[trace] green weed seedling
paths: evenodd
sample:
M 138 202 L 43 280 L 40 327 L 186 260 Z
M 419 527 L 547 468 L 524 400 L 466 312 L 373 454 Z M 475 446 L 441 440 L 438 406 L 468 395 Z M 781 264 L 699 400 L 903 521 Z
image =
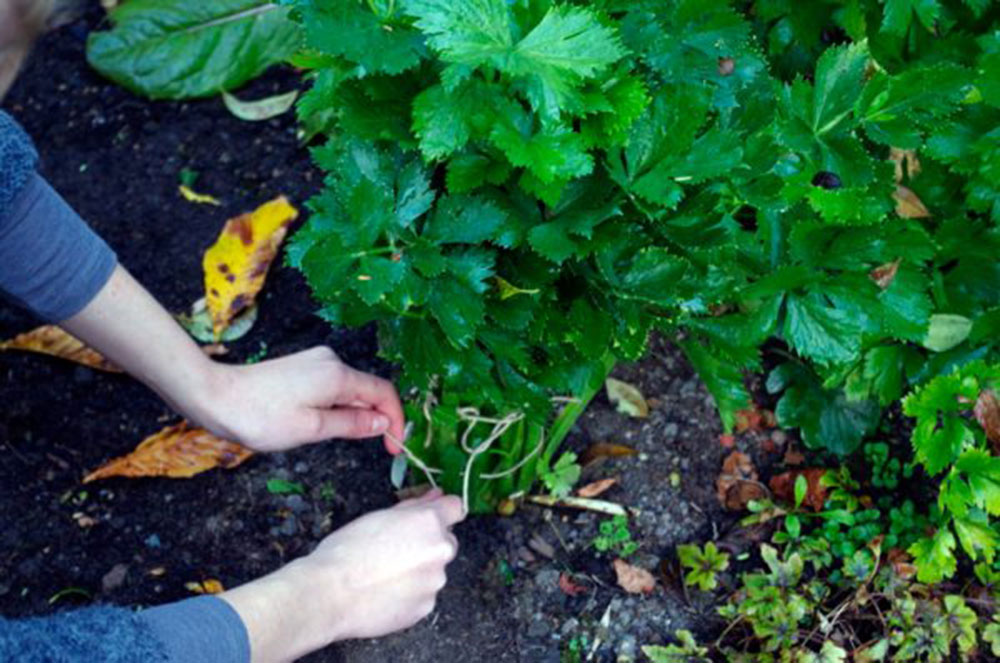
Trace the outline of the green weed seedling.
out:
M 729 566 L 730 555 L 725 552 L 719 551 L 714 542 L 708 542 L 702 547 L 691 544 L 677 545 L 677 555 L 682 567 L 687 571 L 684 576 L 685 585 L 698 588 L 703 591 L 712 591 L 718 586 L 717 574 L 726 570 Z
M 609 520 L 602 521 L 599 526 L 599 533 L 593 540 L 593 546 L 600 552 L 610 552 L 622 558 L 632 555 L 638 549 L 639 544 L 632 540 L 632 535 L 628 527 L 628 522 L 625 516 L 618 515 Z

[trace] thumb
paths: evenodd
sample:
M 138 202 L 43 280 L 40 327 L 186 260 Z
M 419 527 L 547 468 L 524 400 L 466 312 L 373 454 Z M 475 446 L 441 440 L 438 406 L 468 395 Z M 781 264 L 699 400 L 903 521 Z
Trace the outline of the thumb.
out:
M 366 408 L 343 407 L 335 409 L 318 409 L 312 410 L 314 419 L 310 427 L 311 431 L 307 436 L 306 442 L 314 442 L 333 438 L 356 439 L 361 439 L 374 437 L 384 433 L 390 427 L 388 417 L 378 411 Z

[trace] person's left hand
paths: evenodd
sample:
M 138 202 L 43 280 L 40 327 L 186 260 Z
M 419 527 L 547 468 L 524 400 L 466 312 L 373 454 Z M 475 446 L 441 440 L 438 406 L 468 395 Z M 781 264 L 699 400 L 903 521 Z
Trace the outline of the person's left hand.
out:
M 361 439 L 384 435 L 385 449 L 394 454 L 401 452 L 389 436 L 402 441 L 405 423 L 402 407 L 396 390 L 389 381 L 348 367 L 329 347 L 317 347 L 295 354 L 250 365 L 214 364 L 205 394 L 186 414 L 195 421 L 220 436 L 237 441 L 256 451 L 268 452 L 285 450 L 304 444 L 336 438 Z

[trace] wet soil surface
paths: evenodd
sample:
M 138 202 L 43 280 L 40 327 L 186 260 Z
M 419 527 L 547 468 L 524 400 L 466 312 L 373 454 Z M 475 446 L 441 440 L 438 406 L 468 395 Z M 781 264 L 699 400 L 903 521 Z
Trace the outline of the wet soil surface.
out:
M 98 602 L 145 606 L 190 597 L 184 583 L 218 578 L 226 587 L 249 581 L 310 550 L 325 534 L 360 514 L 395 503 L 387 459 L 379 444 L 339 442 L 254 458 L 233 471 L 211 471 L 189 480 L 110 480 L 85 486 L 79 481 L 88 472 L 178 418 L 154 394 L 126 376 L 108 375 L 35 355 L 0 352 L 0 613 L 7 616 L 41 615 Z M 644 362 L 619 367 L 615 375 L 636 385 L 653 404 L 648 419 L 627 419 L 600 395 L 582 418 L 567 443 L 579 453 L 598 441 L 631 446 L 638 455 L 601 461 L 586 468 L 583 481 L 616 476 L 620 482 L 601 497 L 635 509 L 630 528 L 640 548 L 628 561 L 653 571 L 659 586 L 649 595 L 629 595 L 617 587 L 610 556 L 597 553 L 592 544 L 603 515 L 523 506 L 513 518 L 477 517 L 456 528 L 463 547 L 433 616 L 410 631 L 379 640 L 343 643 L 314 654 L 307 661 L 358 663 L 464 661 L 544 663 L 641 660 L 638 645 L 665 642 L 676 628 L 715 629 L 710 608 L 681 591 L 671 562 L 675 544 L 728 536 L 736 520 L 720 508 L 714 485 L 725 450 L 719 443 L 720 426 L 710 398 L 677 349 L 659 339 Z M 218 98 L 193 102 L 149 102 L 109 83 L 88 68 L 84 56 L 86 34 L 100 25 L 101 13 L 93 11 L 43 39 L 4 105 L 36 139 L 46 177 L 116 250 L 121 262 L 171 311 L 182 312 L 201 295 L 201 256 L 226 220 L 282 193 L 300 205 L 318 188 L 321 177 L 297 139 L 293 113 L 258 124 L 232 118 Z M 265 348 L 271 357 L 326 343 L 357 367 L 391 376 L 391 368 L 378 360 L 374 330 L 334 330 L 315 316 L 307 287 L 296 271 L 276 264 L 261 296 L 260 320 L 250 334 L 232 345 L 224 361 L 240 362 Z M 296 73 L 279 68 L 239 92 L 246 98 L 260 98 L 300 86 Z M 199 172 L 195 189 L 221 198 L 221 208 L 189 203 L 177 195 L 179 173 L 184 167 Z M 31 329 L 38 321 L 6 305 L 0 308 L 0 339 Z M 272 495 L 265 488 L 269 478 L 283 478 L 305 485 L 305 495 Z M 584 590 L 574 597 L 559 589 L 563 573 Z M 753 439 L 738 442 L 760 448 Z

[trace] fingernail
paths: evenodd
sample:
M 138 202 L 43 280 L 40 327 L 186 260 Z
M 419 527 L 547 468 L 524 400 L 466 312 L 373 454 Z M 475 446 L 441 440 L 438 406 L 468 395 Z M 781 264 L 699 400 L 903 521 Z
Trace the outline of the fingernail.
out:
M 383 415 L 376 415 L 372 421 L 372 432 L 380 432 L 385 430 L 388 428 L 389 424 L 388 418 Z

